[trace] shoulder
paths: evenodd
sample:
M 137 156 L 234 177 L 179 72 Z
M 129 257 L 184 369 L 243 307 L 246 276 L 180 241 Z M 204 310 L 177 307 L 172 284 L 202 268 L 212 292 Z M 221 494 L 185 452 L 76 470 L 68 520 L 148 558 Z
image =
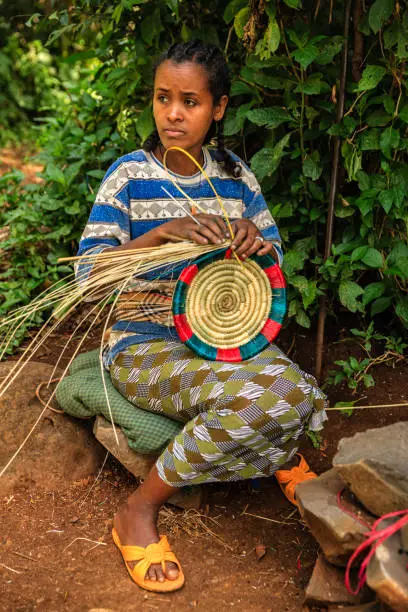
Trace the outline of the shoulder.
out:
M 145 151 L 140 149 L 124 155 L 120 157 L 114 162 L 111 165 L 108 169 L 103 180 L 104 181 L 115 176 L 120 176 L 120 175 L 128 177 L 143 170 L 143 168 L 151 163 Z
M 241 183 L 252 192 L 260 191 L 260 186 L 254 174 L 243 160 L 237 155 L 228 149 L 226 150 L 234 161 L 240 165 L 241 169 L 241 176 L 237 177 L 234 177 L 227 173 L 224 168 L 222 162 L 218 162 L 215 158 L 216 149 L 209 149 L 208 149 L 211 159 L 212 165 L 215 170 L 215 174 L 221 178 L 228 179 L 235 182 Z

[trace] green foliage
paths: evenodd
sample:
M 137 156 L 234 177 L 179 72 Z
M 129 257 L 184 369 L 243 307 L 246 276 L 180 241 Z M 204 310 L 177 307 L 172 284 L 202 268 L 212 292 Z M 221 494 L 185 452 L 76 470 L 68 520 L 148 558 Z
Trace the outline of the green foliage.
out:
M 408 97 L 406 91 L 406 62 L 408 58 L 408 13 L 404 2 L 397 11 L 390 0 L 375 0 L 368 4 L 360 28 L 365 52 L 360 82 L 353 81 L 349 54 L 344 119 L 337 125 L 336 118 L 344 29 L 344 3 L 335 3 L 329 21 L 330 2 L 317 5 L 310 0 L 271 0 L 251 10 L 247 1 L 159 0 L 153 3 L 142 0 L 76 0 L 67 7 L 63 2 L 46 14 L 41 4 L 33 7 L 23 29 L 14 38 L 9 29 L 0 49 L 0 76 L 9 88 L 16 77 L 23 85 L 17 101 L 34 95 L 28 116 L 37 114 L 45 186 L 29 186 L 19 191 L 19 201 L 5 211 L 2 222 L 14 228 L 7 246 L 17 266 L 25 251 L 31 253 L 25 271 L 38 290 L 45 277 L 56 274 L 55 254 L 74 251 L 105 169 L 121 154 L 139 147 L 154 129 L 151 108 L 152 66 L 157 55 L 172 42 L 198 37 L 225 48 L 233 82 L 225 126 L 226 144 L 244 158 L 256 174 L 271 211 L 279 226 L 284 244 L 290 318 L 308 328 L 316 312 L 321 293 L 330 297 L 332 315 L 347 309 L 364 317 L 386 316 L 391 325 L 408 328 L 408 180 L 407 151 Z M 323 263 L 323 254 L 334 137 L 341 140 L 341 163 L 333 242 L 330 257 Z M 15 305 L 29 298 L 35 287 L 13 297 Z M 26 90 L 21 79 L 25 73 L 39 79 Z M 45 41 L 53 59 L 42 62 Z M 16 58 L 24 56 L 29 63 L 24 73 Z M 24 110 L 17 106 L 16 119 Z

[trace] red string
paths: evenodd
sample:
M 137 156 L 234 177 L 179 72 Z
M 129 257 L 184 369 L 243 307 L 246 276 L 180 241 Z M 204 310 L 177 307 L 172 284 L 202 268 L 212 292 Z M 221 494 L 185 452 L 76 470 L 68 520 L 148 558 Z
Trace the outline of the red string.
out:
M 370 561 L 378 547 L 386 540 L 408 523 L 408 509 L 386 514 L 375 521 L 370 530 L 366 535 L 366 539 L 354 552 L 350 558 L 347 565 L 345 575 L 345 585 L 350 594 L 357 595 L 366 582 L 366 578 L 367 568 Z M 353 563 L 362 552 L 371 548 L 364 558 L 360 566 L 358 573 L 358 582 L 355 590 L 353 590 L 350 580 L 350 573 Z M 402 516 L 402 517 L 391 525 L 380 530 L 377 529 L 381 522 L 387 519 Z

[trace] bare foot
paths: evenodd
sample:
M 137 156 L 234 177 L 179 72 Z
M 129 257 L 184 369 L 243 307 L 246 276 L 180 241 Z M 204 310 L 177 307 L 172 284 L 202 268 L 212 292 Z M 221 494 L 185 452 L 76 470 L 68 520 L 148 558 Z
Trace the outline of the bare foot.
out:
M 114 526 L 123 545 L 129 545 L 145 547 L 150 544 L 159 542 L 159 538 L 156 525 L 160 505 L 151 504 L 145 500 L 139 489 L 132 494 L 114 517 Z M 164 582 L 166 578 L 170 580 L 174 580 L 179 576 L 179 571 L 177 565 L 171 562 L 166 562 L 164 573 L 160 564 L 155 564 L 151 565 L 146 574 L 145 579 L 155 581 Z M 132 570 L 137 562 L 129 563 L 129 566 Z

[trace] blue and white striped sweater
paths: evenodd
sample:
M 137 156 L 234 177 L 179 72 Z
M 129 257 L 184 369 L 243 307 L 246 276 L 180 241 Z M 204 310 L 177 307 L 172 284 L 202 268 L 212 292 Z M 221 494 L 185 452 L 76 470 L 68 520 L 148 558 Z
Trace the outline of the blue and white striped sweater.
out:
M 107 248 L 121 245 L 172 219 L 185 216 L 183 210 L 163 191 L 162 186 L 186 207 L 188 203 L 171 182 L 162 164 L 150 153 L 140 150 L 123 156 L 111 165 L 104 177 L 79 244 L 78 255 L 97 253 Z M 215 160 L 213 151 L 204 147 L 204 167 L 223 203 L 230 219 L 248 218 L 253 221 L 266 239 L 273 242 L 282 264 L 281 241 L 277 227 L 268 209 L 255 176 L 237 156 L 231 154 L 242 166 L 242 177 L 234 178 L 227 174 L 222 165 Z M 118 321 L 113 327 L 105 362 L 107 367 L 119 352 L 128 346 L 146 340 L 175 338 L 175 330 L 152 322 L 138 322 Z M 188 177 L 171 173 L 178 185 L 208 213 L 222 215 L 221 210 L 212 190 L 199 171 Z M 76 271 L 82 280 L 90 271 L 90 264 L 81 264 Z M 177 278 L 179 270 L 173 269 L 161 278 Z

